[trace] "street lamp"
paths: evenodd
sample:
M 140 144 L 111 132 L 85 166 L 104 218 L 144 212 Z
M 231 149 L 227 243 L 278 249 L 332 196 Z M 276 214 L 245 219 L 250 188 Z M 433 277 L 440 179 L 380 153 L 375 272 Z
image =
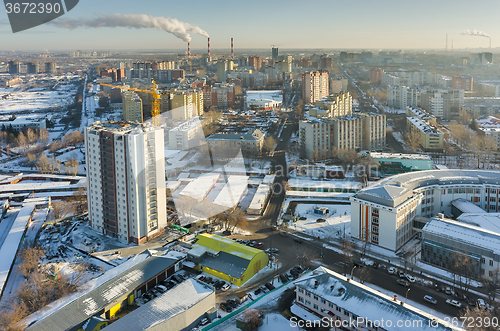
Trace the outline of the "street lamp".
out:
M 353 278 L 353 273 L 354 269 L 358 266 L 354 266 L 351 271 L 351 281 Z
M 410 288 L 409 287 L 406 293 L 405 304 L 407 301 L 408 292 L 412 289 Z

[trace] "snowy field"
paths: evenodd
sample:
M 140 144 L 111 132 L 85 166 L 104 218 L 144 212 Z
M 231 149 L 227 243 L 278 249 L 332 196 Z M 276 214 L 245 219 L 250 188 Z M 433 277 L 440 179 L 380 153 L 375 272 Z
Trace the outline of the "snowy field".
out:
M 346 204 L 314 204 L 304 203 L 302 204 L 297 204 L 295 211 L 295 215 L 299 217 L 298 221 L 289 224 L 289 228 L 296 230 L 309 235 L 323 239 L 329 240 L 343 237 L 344 231 L 349 237 L 351 228 L 350 223 L 350 216 L 351 206 Z M 314 214 L 314 207 L 325 207 L 329 209 L 329 213 L 325 215 Z M 325 219 L 325 222 L 316 222 L 320 218 Z M 301 217 L 305 217 L 305 220 L 300 220 Z
M 17 88 L 15 90 L 11 89 L 1 89 L 0 94 L 7 92 L 8 96 L 0 102 L 0 114 L 10 115 L 16 113 L 38 113 L 42 110 L 53 108 L 70 106 L 74 102 L 76 93 L 78 86 L 75 81 L 75 84 L 58 84 L 54 89 L 48 88 L 39 89 L 34 89 L 23 91 Z

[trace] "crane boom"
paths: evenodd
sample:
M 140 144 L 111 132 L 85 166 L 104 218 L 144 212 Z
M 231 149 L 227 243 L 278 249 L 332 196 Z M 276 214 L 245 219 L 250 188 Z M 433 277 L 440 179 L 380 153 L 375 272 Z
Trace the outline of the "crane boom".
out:
M 118 88 L 122 90 L 126 89 L 130 91 L 145 93 L 153 95 L 152 106 L 151 114 L 154 126 L 159 126 L 160 103 L 160 99 L 161 97 L 156 88 L 155 80 L 153 79 L 152 83 L 153 85 L 153 90 L 145 90 L 134 88 L 130 88 L 123 86 L 118 86 L 109 84 L 101 83 L 99 84 L 102 86 L 110 87 L 114 88 Z

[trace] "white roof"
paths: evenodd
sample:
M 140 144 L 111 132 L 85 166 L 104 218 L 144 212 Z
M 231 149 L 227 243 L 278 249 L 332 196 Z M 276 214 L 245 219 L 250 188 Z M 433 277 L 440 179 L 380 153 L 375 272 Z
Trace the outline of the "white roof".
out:
M 242 196 L 245 192 L 247 188 L 249 176 L 231 175 L 228 179 L 226 184 L 223 188 L 219 194 L 214 200 L 214 204 L 230 208 L 235 207 L 239 202 Z
M 191 197 L 195 199 L 200 200 L 204 198 L 212 188 L 217 181 L 220 177 L 220 174 L 216 173 L 207 173 L 202 175 L 188 184 L 179 194 L 182 195 Z
M 443 133 L 439 131 L 432 126 L 427 123 L 420 118 L 415 116 L 413 117 L 407 117 L 407 119 L 411 122 L 421 131 L 427 134 L 434 134 L 443 135 Z
M 427 222 L 422 231 L 425 233 L 431 233 L 441 237 L 445 237 L 457 241 L 466 243 L 478 247 L 493 251 L 495 255 L 500 255 L 500 232 L 496 232 L 488 230 L 472 225 L 447 219 L 432 219 Z
M 266 100 L 278 102 L 282 102 L 283 100 L 283 94 L 281 90 L 247 90 L 246 95 L 247 101 L 256 100 Z
M 415 154 L 410 154 L 390 153 L 386 153 L 370 152 L 370 157 L 374 158 L 375 159 L 403 159 L 424 160 L 431 160 L 431 158 L 429 155 Z
M 464 222 L 473 225 L 477 226 L 483 229 L 498 233 L 500 233 L 500 213 L 487 213 L 483 211 L 482 213 L 465 213 L 461 215 L 457 219 L 457 221 Z
M 362 187 L 362 183 L 354 181 L 344 180 L 313 180 L 298 178 L 291 178 L 288 182 L 288 186 L 291 188 L 302 188 L 325 189 L 345 189 L 360 190 Z
M 268 184 L 260 184 L 250 204 L 248 209 L 253 210 L 260 210 L 266 200 L 271 188 Z

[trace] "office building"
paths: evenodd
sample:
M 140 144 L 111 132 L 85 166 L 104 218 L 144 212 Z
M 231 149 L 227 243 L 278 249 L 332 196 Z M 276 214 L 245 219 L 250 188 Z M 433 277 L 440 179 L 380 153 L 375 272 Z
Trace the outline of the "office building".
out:
M 87 175 L 87 187 L 89 223 L 94 230 L 115 238 L 123 242 L 141 244 L 162 233 L 164 228 L 167 224 L 164 150 L 164 134 L 163 129 L 156 127 L 149 127 L 137 123 L 117 122 L 95 123 L 91 126 L 87 127 L 85 131 L 85 136 Z
M 499 212 L 498 199 L 498 193 L 500 193 L 500 172 L 481 170 L 430 170 L 405 173 L 385 178 L 358 192 L 351 200 L 351 236 L 362 240 L 366 240 L 373 244 L 395 251 L 399 249 L 407 242 L 421 233 L 427 219 L 435 216 L 439 213 L 452 216 L 452 202 L 458 199 L 464 199 L 490 212 Z
M 130 91 L 126 91 L 122 93 L 122 100 L 123 116 L 125 121 L 143 123 L 143 107 L 141 99 L 136 92 Z
M 279 52 L 277 47 L 272 47 L 272 60 L 273 62 L 277 62 L 278 60 Z
M 306 72 L 302 74 L 302 97 L 303 101 L 307 104 L 314 104 L 315 101 L 323 98 L 329 96 L 329 76 L 328 71 L 315 71 L 311 72 Z

